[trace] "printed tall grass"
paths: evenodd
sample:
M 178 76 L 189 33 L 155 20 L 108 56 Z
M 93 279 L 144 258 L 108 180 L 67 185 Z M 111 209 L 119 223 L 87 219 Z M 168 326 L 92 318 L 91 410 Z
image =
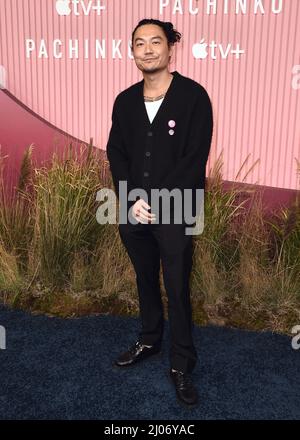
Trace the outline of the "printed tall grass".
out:
M 107 162 L 92 145 L 77 149 L 70 144 L 61 155 L 54 154 L 49 164 L 43 167 L 33 166 L 33 145 L 28 148 L 22 162 L 19 181 L 13 191 L 8 191 L 4 184 L 2 173 L 6 158 L 1 158 L 0 195 L 0 294 L 3 301 L 16 307 L 22 307 L 37 312 L 67 317 L 95 313 L 109 313 L 138 314 L 138 299 L 133 268 L 119 236 L 117 225 L 99 225 L 96 220 L 97 201 L 96 192 L 103 187 L 113 188 Z M 263 330 L 270 330 L 289 333 L 292 327 L 300 322 L 300 216 L 299 199 L 291 206 L 266 217 L 260 196 L 253 186 L 244 187 L 236 183 L 225 191 L 222 180 L 223 159 L 221 154 L 208 174 L 205 198 L 205 224 L 203 234 L 194 237 L 194 261 L 191 279 L 191 293 L 195 323 L 201 324 L 211 323 Z M 242 181 L 257 163 L 245 173 L 248 157 L 240 168 L 237 179 Z M 162 282 L 162 294 L 167 318 L 167 296 Z
M 95 213 L 96 206 L 95 195 L 101 185 L 96 163 L 91 155 L 89 161 L 84 161 L 81 153 L 71 151 L 67 157 L 61 160 L 54 154 L 50 169 L 42 168 L 35 171 L 35 180 L 34 184 L 35 196 L 35 215 L 33 239 L 31 255 L 31 269 L 35 270 L 35 264 L 41 265 L 38 272 L 42 281 L 49 284 L 61 285 L 68 281 L 75 256 L 79 253 L 83 255 L 93 249 L 100 232 L 100 225 L 96 222 Z

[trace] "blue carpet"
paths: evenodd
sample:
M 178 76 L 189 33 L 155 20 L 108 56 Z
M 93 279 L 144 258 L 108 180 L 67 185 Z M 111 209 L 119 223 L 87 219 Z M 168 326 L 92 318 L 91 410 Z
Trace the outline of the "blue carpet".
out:
M 0 378 L 0 419 L 42 419 L 155 420 L 262 419 L 300 419 L 300 350 L 293 350 L 290 337 L 267 332 L 259 333 L 220 327 L 194 327 L 194 341 L 198 352 L 199 360 L 193 374 L 199 393 L 201 404 L 195 409 L 186 409 L 177 403 L 174 389 L 167 379 L 169 331 L 166 324 L 162 355 L 125 369 L 112 368 L 112 361 L 135 341 L 140 327 L 139 319 L 103 315 L 76 319 L 66 319 L 35 316 L 22 311 L 9 309 L 0 305 L 0 324 L 6 328 L 6 350 L 0 350 L 1 371 Z

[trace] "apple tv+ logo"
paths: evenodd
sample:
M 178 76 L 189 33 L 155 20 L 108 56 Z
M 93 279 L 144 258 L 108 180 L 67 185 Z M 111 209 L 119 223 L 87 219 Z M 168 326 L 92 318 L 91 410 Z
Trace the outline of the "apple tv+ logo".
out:
M 240 55 L 245 53 L 245 51 L 241 49 L 239 43 L 235 45 L 235 49 L 231 43 L 230 43 L 224 48 L 222 44 L 216 44 L 214 40 L 209 44 L 205 43 L 205 38 L 202 38 L 199 43 L 193 44 L 192 49 L 192 53 L 195 59 L 206 59 L 210 53 L 211 59 L 216 59 L 221 57 L 223 59 L 227 59 L 230 54 L 235 54 L 235 59 L 240 59 Z
M 95 1 L 89 0 L 91 1 L 77 0 L 56 0 L 56 10 L 59 16 L 68 16 L 72 13 L 77 16 L 82 15 L 86 15 L 86 16 L 90 15 L 91 11 L 97 12 L 97 15 L 101 15 L 101 12 L 106 9 L 106 6 L 101 4 L 102 2 L 99 0 Z

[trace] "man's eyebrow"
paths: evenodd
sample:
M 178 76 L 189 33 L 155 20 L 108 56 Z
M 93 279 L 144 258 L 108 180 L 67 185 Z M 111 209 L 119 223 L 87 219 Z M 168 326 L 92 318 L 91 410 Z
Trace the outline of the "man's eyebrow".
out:
M 150 39 L 161 39 L 162 41 L 162 37 L 160 36 L 155 36 Z M 138 37 L 135 39 L 135 43 L 137 40 L 141 40 L 144 41 L 144 39 L 140 37 Z

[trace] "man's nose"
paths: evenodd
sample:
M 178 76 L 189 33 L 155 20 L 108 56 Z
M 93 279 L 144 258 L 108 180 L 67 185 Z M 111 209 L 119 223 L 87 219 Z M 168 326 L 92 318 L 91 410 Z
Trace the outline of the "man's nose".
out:
M 145 52 L 148 53 L 150 52 L 151 54 L 153 52 L 152 45 L 150 44 L 146 44 L 145 48 Z

